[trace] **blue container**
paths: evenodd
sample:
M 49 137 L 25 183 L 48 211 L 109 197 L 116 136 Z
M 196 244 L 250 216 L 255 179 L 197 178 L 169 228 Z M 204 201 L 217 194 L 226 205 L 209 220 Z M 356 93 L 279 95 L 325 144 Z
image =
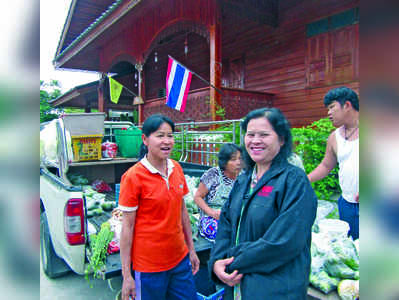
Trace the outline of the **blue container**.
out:
M 120 184 L 115 184 L 115 195 L 116 207 L 118 207 L 119 196 L 120 190 Z
M 213 294 L 209 296 L 205 296 L 197 292 L 197 300 L 223 300 L 224 290 L 223 288 Z

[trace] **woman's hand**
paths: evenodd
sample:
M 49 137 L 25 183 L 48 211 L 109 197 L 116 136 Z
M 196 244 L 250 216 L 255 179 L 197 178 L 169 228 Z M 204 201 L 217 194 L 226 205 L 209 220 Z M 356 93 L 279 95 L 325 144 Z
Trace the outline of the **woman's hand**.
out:
M 135 281 L 134 280 L 131 276 L 128 276 L 123 278 L 122 293 L 122 300 L 130 300 L 129 296 L 130 297 L 131 295 L 131 299 L 134 299 L 136 295 Z
M 192 268 L 192 272 L 194 276 L 198 271 L 200 266 L 200 262 L 198 257 L 194 249 L 189 252 L 189 259 L 191 263 Z
M 212 209 L 212 211 L 210 215 L 208 215 L 217 220 L 219 220 L 221 212 L 221 210 L 218 210 Z
M 232 287 L 240 283 L 241 280 L 243 276 L 243 274 L 238 274 L 238 272 L 236 269 L 233 273 L 229 274 L 225 272 L 226 266 L 232 263 L 234 259 L 234 257 L 229 257 L 231 258 L 218 260 L 214 263 L 213 270 L 217 277 L 223 282 L 229 286 Z

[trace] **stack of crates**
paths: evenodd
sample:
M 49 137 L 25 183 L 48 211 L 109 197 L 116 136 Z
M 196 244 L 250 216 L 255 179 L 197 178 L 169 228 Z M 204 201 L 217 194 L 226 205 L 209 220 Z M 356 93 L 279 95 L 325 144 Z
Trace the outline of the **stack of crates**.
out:
M 71 114 L 66 114 L 62 116 L 64 124 L 66 130 L 68 130 L 71 136 L 73 153 L 74 156 L 73 161 L 79 161 L 100 160 L 102 156 L 101 147 L 102 140 L 104 133 L 104 127 L 105 113 L 75 113 Z

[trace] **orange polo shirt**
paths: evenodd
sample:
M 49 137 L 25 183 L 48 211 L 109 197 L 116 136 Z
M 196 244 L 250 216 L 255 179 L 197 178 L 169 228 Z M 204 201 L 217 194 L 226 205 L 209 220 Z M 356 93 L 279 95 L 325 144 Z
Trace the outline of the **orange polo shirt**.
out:
M 168 159 L 168 178 L 162 176 L 144 157 L 140 162 L 136 164 L 124 173 L 121 180 L 119 202 L 119 208 L 124 211 L 132 211 L 137 210 L 133 236 L 131 256 L 134 270 L 141 272 L 157 272 L 169 270 L 176 266 L 188 253 L 188 248 L 185 241 L 182 223 L 182 206 L 183 196 L 189 192 L 182 168 L 176 161 Z

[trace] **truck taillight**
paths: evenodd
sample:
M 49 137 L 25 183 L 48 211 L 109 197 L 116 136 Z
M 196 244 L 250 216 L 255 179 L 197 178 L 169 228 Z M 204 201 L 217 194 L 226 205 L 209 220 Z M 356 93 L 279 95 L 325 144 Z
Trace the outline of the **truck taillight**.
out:
M 64 213 L 64 228 L 66 236 L 67 242 L 71 245 L 79 245 L 85 243 L 84 228 L 84 220 L 83 203 L 83 199 L 69 199 L 66 205 Z

